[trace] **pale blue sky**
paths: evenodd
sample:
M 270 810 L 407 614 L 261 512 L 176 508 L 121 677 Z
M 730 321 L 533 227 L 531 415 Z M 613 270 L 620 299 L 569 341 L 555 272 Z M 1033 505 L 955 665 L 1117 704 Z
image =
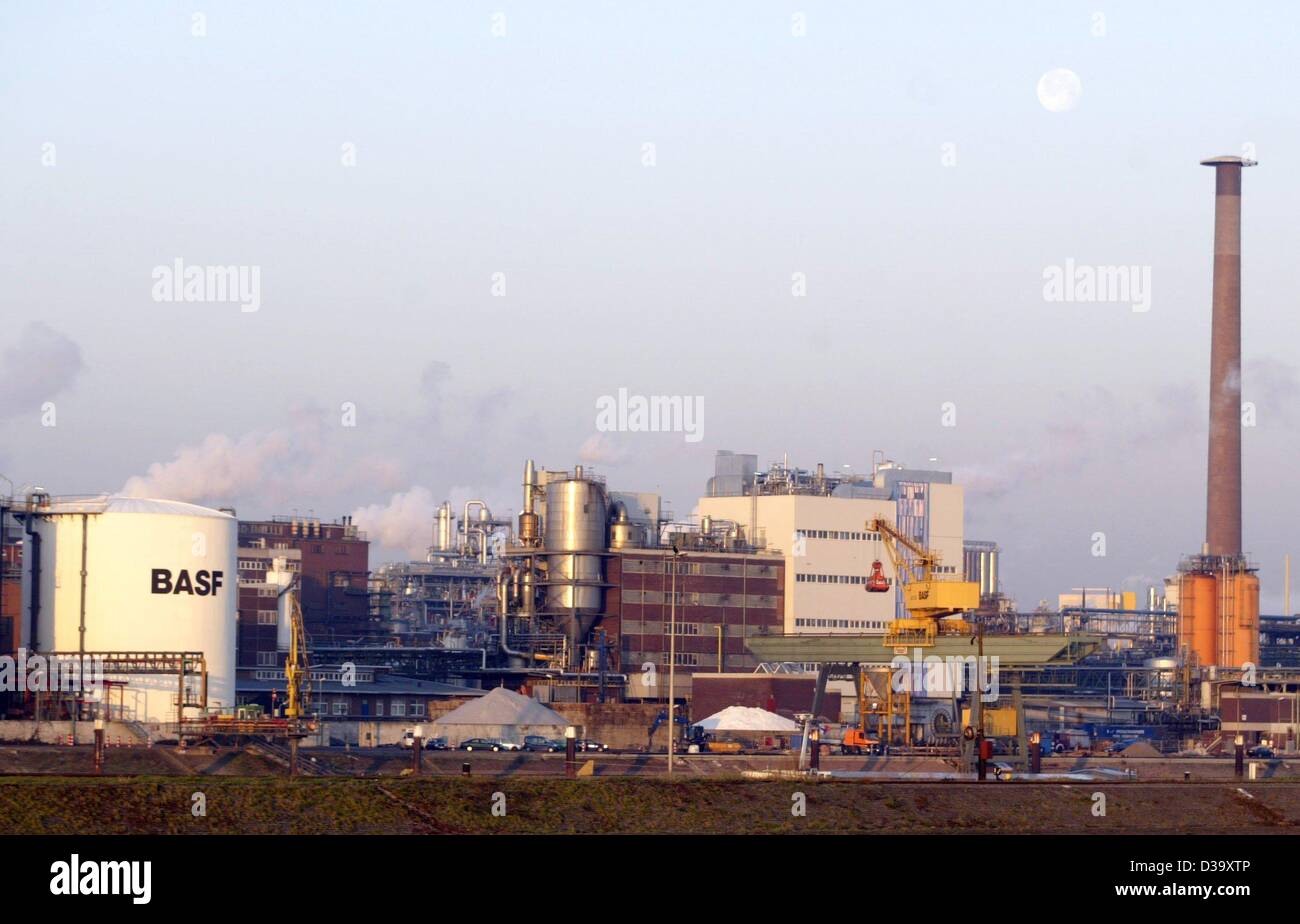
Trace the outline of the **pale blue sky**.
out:
M 968 534 L 1004 544 L 1006 587 L 1027 607 L 1077 583 L 1121 585 L 1161 577 L 1201 542 L 1213 176 L 1197 160 L 1254 144 L 1261 165 L 1245 176 L 1244 383 L 1260 422 L 1246 433 L 1246 548 L 1260 561 L 1266 610 L 1281 606 L 1280 563 L 1300 515 L 1290 469 L 1299 449 L 1295 357 L 1300 133 L 1293 61 L 1300 14 L 1291 4 L 1151 3 L 1144 4 L 494 3 L 7 4 L 0 8 L 0 350 L 48 340 L 28 327 L 37 321 L 80 348 L 81 366 L 40 363 L 0 394 L 0 473 L 66 493 L 110 489 L 218 433 L 228 440 L 236 471 L 219 490 L 244 513 L 345 513 L 412 488 L 515 507 L 522 459 L 570 467 L 594 428 L 596 397 L 618 391 L 705 397 L 705 439 L 689 444 L 672 434 L 620 435 L 603 470 L 619 488 L 662 490 L 679 513 L 688 513 L 719 448 L 865 467 L 873 451 L 980 475 L 968 501 Z M 261 267 L 262 309 L 152 302 L 150 271 L 174 260 Z M 1044 302 L 1042 269 L 1066 261 L 1151 266 L 1153 309 Z M 1084 90 L 1077 110 L 1051 114 L 1035 98 L 1038 77 L 1058 66 L 1077 72 Z M 341 402 L 357 404 L 357 428 L 336 426 Z M 57 403 L 57 427 L 40 427 L 42 400 Z M 942 402 L 957 403 L 958 426 L 940 427 Z M 808 297 L 790 296 L 794 271 L 807 273 Z M 1096 530 L 1108 533 L 1107 558 L 1089 554 Z M 207 36 L 190 35 L 195 7 L 207 15 Z M 506 273 L 507 297 L 491 297 L 492 273 Z M 791 36 L 792 13 L 806 13 L 807 36 Z M 657 166 L 641 166 L 643 143 L 656 145 Z M 346 142 L 356 144 L 356 167 L 339 164 Z M 506 14 L 505 37 L 490 33 L 496 11 Z

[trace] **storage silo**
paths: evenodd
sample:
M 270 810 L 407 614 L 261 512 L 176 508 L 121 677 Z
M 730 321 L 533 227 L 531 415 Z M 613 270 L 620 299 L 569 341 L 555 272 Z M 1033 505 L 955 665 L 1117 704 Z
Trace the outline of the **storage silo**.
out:
M 1259 661 L 1259 581 L 1256 575 L 1242 571 L 1230 572 L 1221 579 L 1224 583 L 1223 594 L 1231 598 L 1229 616 L 1230 624 L 1223 627 L 1223 649 L 1220 653 L 1219 665 L 1232 668 L 1242 668 L 1247 664 L 1257 665 Z
M 1212 574 L 1185 572 L 1180 574 L 1179 595 L 1179 621 L 1178 642 L 1180 651 L 1187 654 L 1195 664 L 1202 666 L 1218 664 L 1218 625 L 1219 611 L 1217 597 L 1217 582 Z
M 585 475 L 580 466 L 572 476 L 550 480 L 545 487 L 544 545 L 547 565 L 545 609 L 563 629 L 569 640 L 571 657 L 577 657 L 577 650 L 604 609 L 604 559 L 608 549 L 608 500 L 603 483 Z
M 25 564 L 25 592 L 29 601 L 33 580 L 39 605 L 27 641 L 32 650 L 43 653 L 202 652 L 206 661 L 208 707 L 231 707 L 235 702 L 237 580 L 237 519 L 229 513 L 182 502 L 105 495 L 91 498 L 64 499 L 41 496 L 24 511 L 34 553 Z M 165 675 L 116 676 L 106 670 L 105 679 L 125 684 L 112 692 L 112 705 L 123 704 L 126 717 L 142 721 L 175 722 L 178 677 Z M 194 682 L 197 700 L 201 678 Z

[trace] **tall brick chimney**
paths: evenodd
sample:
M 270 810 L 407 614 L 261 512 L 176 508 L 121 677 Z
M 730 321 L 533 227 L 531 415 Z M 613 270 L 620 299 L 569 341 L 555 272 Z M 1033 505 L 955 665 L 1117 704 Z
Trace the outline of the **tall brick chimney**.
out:
M 1240 157 L 1222 156 L 1200 162 L 1216 169 L 1216 179 L 1208 455 L 1206 543 L 1210 555 L 1236 557 L 1242 552 L 1241 395 L 1240 221 L 1242 168 L 1256 163 Z

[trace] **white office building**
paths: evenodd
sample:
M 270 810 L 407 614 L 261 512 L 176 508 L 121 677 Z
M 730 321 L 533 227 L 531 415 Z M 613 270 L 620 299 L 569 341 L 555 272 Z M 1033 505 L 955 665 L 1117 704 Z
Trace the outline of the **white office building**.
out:
M 891 620 L 902 614 L 893 566 L 881 538 L 867 527 L 874 518 L 884 518 L 904 534 L 941 554 L 941 568 L 949 574 L 960 575 L 963 565 L 963 492 L 947 472 L 911 469 L 883 459 L 875 463 L 871 475 L 827 474 L 821 464 L 812 470 L 792 468 L 781 462 L 759 473 L 756 456 L 719 452 L 717 473 L 709 483 L 710 495 L 699 499 L 698 512 L 715 523 L 732 522 L 753 541 L 783 552 L 785 559 L 784 629 L 788 633 L 833 634 L 883 634 Z M 866 581 L 877 559 L 896 590 L 892 593 L 867 593 Z

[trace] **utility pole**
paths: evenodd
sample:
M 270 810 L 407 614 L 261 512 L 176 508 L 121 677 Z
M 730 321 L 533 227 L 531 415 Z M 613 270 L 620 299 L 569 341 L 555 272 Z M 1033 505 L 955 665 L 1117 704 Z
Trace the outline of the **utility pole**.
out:
M 978 781 L 985 781 L 987 773 L 987 763 L 985 730 L 982 695 L 977 682 L 971 690 L 972 716 L 974 724 L 974 754 L 977 777 Z M 983 620 L 976 617 L 976 625 L 977 661 L 976 672 L 982 671 L 984 663 L 984 627 Z
M 678 559 L 682 554 L 674 543 L 670 560 L 671 572 L 669 639 L 670 643 L 669 660 L 669 682 L 667 711 L 668 715 L 668 775 L 672 775 L 674 771 L 675 701 L 675 654 L 677 583 Z

